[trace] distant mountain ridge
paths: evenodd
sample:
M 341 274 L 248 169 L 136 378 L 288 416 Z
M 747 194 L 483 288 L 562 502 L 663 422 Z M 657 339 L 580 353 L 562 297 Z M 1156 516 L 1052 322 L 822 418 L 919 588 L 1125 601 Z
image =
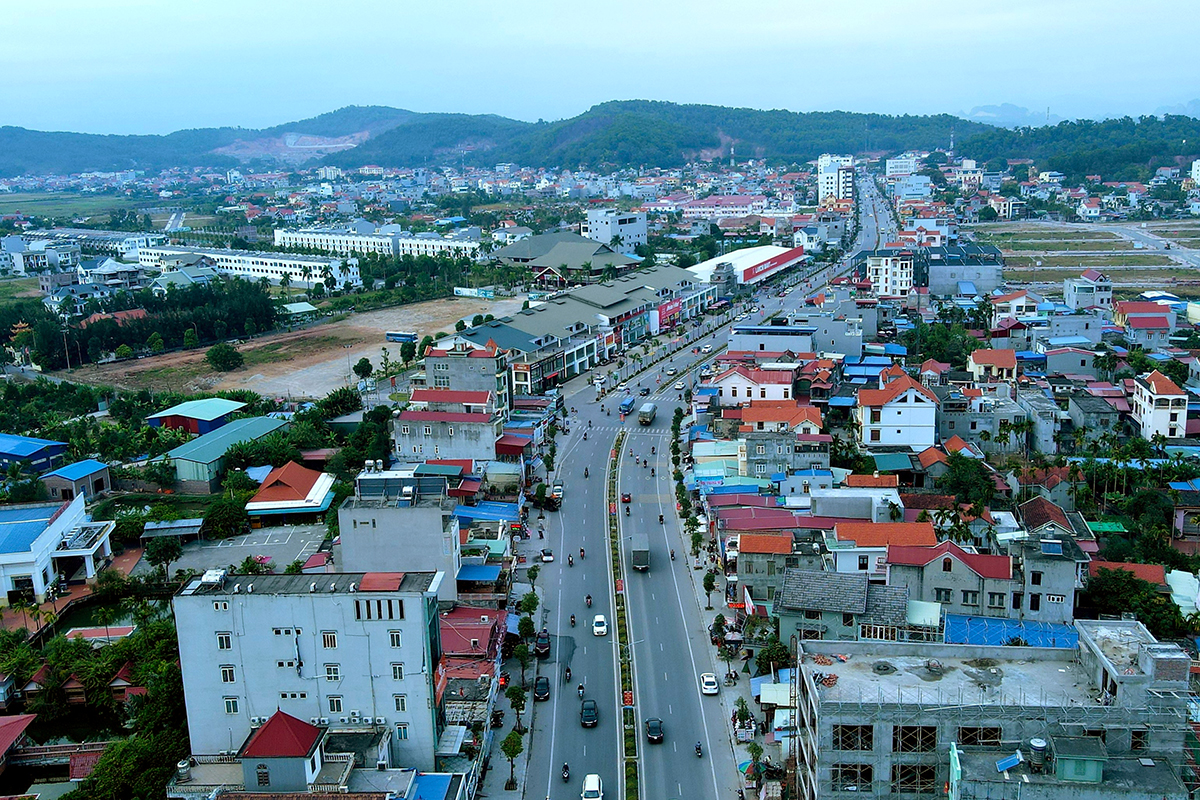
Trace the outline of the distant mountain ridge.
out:
M 615 168 L 646 165 L 675 166 L 697 157 L 728 157 L 731 147 L 737 156 L 801 162 L 826 152 L 894 151 L 917 147 L 928 149 L 948 144 L 952 128 L 961 137 L 985 126 L 950 116 L 894 116 L 840 112 L 801 113 L 635 100 L 602 103 L 573 118 L 547 123 L 529 123 L 494 115 L 423 113 L 380 106 L 348 107 L 307 119 L 257 130 L 226 127 L 184 130 L 165 135 L 107 135 L 35 131 L 17 127 L 0 127 L 0 177 L 27 174 L 69 174 L 87 171 L 156 170 L 172 166 L 229 167 L 248 162 L 286 166 L 317 160 L 347 168 L 371 164 L 399 167 L 452 163 L 489 164 L 504 160 L 530 166 Z

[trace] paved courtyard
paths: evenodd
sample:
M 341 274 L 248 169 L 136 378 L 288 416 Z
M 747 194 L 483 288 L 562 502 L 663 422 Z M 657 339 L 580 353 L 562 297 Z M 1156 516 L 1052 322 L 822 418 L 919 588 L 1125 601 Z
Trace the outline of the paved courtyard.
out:
M 292 561 L 305 559 L 316 551 L 324 538 L 326 530 L 324 524 L 310 525 L 284 526 L 254 530 L 247 534 L 223 540 L 190 542 L 184 545 L 182 557 L 170 565 L 172 572 L 178 569 L 189 569 L 200 571 L 240 564 L 246 557 L 269 556 L 275 571 L 280 574 Z M 133 571 L 134 575 L 147 574 L 155 568 L 142 558 Z

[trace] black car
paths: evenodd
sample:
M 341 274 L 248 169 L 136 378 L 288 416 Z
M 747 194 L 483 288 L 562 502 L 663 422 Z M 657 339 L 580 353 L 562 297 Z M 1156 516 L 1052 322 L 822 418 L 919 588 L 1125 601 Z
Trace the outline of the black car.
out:
M 646 736 L 649 742 L 654 743 L 661 743 L 664 739 L 664 725 L 662 720 L 658 718 L 650 718 L 645 721 Z
M 598 706 L 596 701 L 592 699 L 584 699 L 581 704 L 580 718 L 582 727 L 595 727 L 598 723 Z
M 545 658 L 549 656 L 550 652 L 550 635 L 547 629 L 543 628 L 536 636 L 535 640 L 534 651 L 535 655 L 539 658 Z
M 648 396 L 650 393 L 650 389 L 647 387 L 642 387 L 639 391 L 639 396 Z
M 538 676 L 535 681 L 533 692 L 533 697 L 535 701 L 544 701 L 550 699 L 550 683 L 548 677 L 544 676 Z

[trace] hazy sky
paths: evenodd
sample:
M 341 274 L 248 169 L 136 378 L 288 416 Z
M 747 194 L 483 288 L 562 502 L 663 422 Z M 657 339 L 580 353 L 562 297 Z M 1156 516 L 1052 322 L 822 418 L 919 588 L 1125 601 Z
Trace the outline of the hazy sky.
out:
M 1195 0 L 1006 0 L 996 3 L 913 0 L 749 0 L 500 2 L 407 0 L 4 0 L 0 8 L 0 125 L 107 133 L 154 133 L 213 125 L 269 126 L 353 104 L 388 105 L 422 111 L 493 113 L 529 120 L 570 117 L 604 100 L 641 98 L 804 111 L 837 109 L 891 113 L 966 112 L 975 106 L 1008 102 L 1065 117 L 1144 113 L 1200 98 L 1200 17 Z

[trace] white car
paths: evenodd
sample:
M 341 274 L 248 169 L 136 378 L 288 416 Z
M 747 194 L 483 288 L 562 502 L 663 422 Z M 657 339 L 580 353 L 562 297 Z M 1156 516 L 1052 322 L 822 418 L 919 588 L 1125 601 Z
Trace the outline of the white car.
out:
M 666 370 L 666 374 L 669 376 L 677 375 L 678 371 L 675 367 L 671 367 Z
M 700 685 L 702 694 L 707 695 L 715 695 L 719 693 L 719 684 L 715 673 L 704 673 L 700 675 Z
M 679 381 L 674 384 L 673 390 L 678 391 L 682 391 L 685 389 L 685 385 L 683 381 Z
M 584 779 L 581 794 L 581 800 L 603 800 L 603 785 L 600 776 L 596 774 L 587 774 Z
M 628 388 L 628 383 L 622 382 L 617 386 L 616 391 L 619 393 L 627 392 Z
M 603 614 L 594 616 L 592 627 L 594 636 L 606 636 L 608 632 L 608 627 L 606 619 Z
M 711 344 L 706 344 L 701 348 L 701 352 L 706 354 L 711 352 L 713 348 Z

